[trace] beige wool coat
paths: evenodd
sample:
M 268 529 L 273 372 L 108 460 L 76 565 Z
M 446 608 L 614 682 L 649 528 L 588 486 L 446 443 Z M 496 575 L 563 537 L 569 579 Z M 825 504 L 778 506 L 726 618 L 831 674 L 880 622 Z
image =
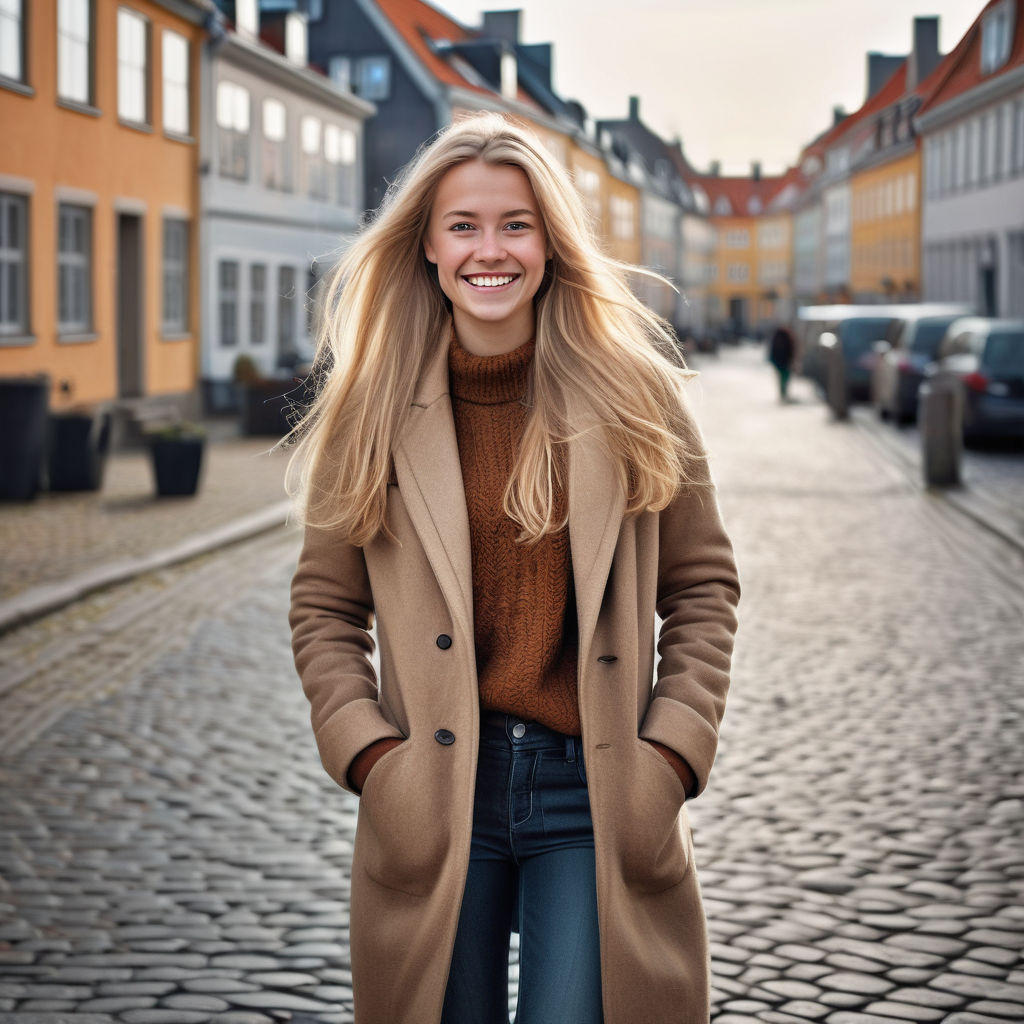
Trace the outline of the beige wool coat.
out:
M 325 770 L 345 789 L 350 762 L 370 743 L 389 736 L 405 740 L 373 766 L 360 799 L 351 881 L 351 948 L 356 1024 L 435 1024 L 439 1022 L 469 857 L 479 725 L 474 643 L 470 537 L 450 398 L 445 344 L 420 379 L 410 415 L 394 453 L 397 484 L 388 488 L 388 516 L 396 541 L 380 538 L 361 549 L 326 531 L 308 528 L 292 589 L 291 621 L 296 665 L 311 706 L 312 726 Z M 709 1017 L 709 953 L 682 784 L 666 760 L 644 740 L 660 741 L 686 758 L 703 790 L 714 758 L 727 689 L 739 587 L 732 551 L 711 488 L 692 488 L 663 512 L 624 517 L 624 497 L 599 443 L 591 435 L 573 444 L 569 457 L 569 529 L 579 629 L 579 703 L 595 839 L 605 1024 L 703 1024 Z M 374 617 L 380 650 L 379 680 L 370 660 Z M 663 621 L 655 686 L 655 611 Z

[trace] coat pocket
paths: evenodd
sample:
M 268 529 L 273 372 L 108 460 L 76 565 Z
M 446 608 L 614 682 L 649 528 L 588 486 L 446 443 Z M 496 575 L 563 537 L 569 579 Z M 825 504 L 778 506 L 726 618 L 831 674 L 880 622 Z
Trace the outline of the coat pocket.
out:
M 655 748 L 637 738 L 634 745 L 632 763 L 629 767 L 627 789 L 621 813 L 624 825 L 619 834 L 620 854 L 623 878 L 627 885 L 646 893 L 655 893 L 673 887 L 683 879 L 690 866 L 688 834 L 683 807 L 686 791 L 674 770 Z
M 356 841 L 357 852 L 368 874 L 382 886 L 422 897 L 430 892 L 440 871 L 449 842 L 448 825 L 450 817 L 438 803 L 437 787 L 430 784 L 435 772 L 416 756 L 416 747 L 410 739 L 385 754 L 371 769 L 361 796 Z

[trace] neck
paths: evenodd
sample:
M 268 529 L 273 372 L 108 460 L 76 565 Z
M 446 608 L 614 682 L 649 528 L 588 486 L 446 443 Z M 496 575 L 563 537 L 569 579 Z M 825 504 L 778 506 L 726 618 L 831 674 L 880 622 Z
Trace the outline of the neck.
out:
M 489 356 L 506 354 L 518 348 L 534 337 L 534 318 L 531 309 L 528 316 L 519 318 L 512 322 L 490 323 L 463 316 L 457 308 L 453 315 L 454 330 L 459 343 L 467 352 L 479 356 Z

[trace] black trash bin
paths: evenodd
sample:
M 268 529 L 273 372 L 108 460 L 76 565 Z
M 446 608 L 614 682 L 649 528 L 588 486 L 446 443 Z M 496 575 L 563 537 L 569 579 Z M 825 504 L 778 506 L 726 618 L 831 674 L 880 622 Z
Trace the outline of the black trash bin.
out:
M 38 492 L 46 454 L 47 424 L 50 383 L 47 375 L 0 378 L 0 500 L 30 500 Z
M 51 414 L 48 459 L 48 485 L 51 491 L 95 491 L 100 489 L 110 441 L 111 416 L 108 410 L 80 411 Z

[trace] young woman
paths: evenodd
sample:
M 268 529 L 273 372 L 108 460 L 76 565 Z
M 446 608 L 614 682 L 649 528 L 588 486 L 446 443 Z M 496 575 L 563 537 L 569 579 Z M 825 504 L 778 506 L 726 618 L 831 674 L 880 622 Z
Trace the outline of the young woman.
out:
M 326 380 L 302 435 L 305 541 L 292 590 L 293 646 L 324 768 L 341 787 L 361 794 L 351 881 L 351 946 L 357 1024 L 507 1024 L 509 932 L 520 931 L 518 1024 L 696 1024 L 709 1018 L 708 946 L 683 803 L 705 788 L 728 685 L 738 583 L 699 437 L 679 393 L 684 379 L 667 328 L 632 296 L 622 267 L 601 254 L 575 190 L 535 137 L 494 114 L 457 122 L 417 156 L 330 279 L 318 359 Z M 376 672 L 369 629 L 375 623 L 380 657 Z M 655 613 L 661 618 L 658 667 L 654 654 Z

